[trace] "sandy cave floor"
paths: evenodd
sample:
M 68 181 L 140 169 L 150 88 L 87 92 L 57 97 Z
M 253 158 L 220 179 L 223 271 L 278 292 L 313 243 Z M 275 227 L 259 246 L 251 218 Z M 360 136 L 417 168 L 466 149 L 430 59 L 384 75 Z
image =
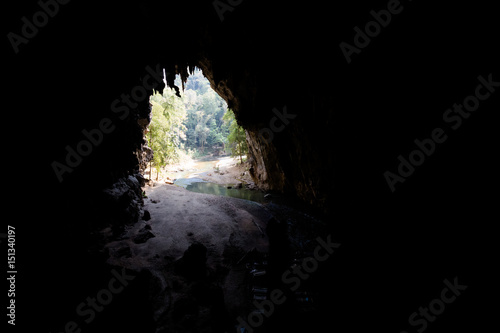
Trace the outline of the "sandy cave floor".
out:
M 156 182 L 154 186 L 145 186 L 146 195 L 144 209 L 150 213 L 151 218 L 147 221 L 141 220 L 129 228 L 122 237 L 107 244 L 109 255 L 108 264 L 136 271 L 148 270 L 168 292 L 168 297 L 165 292 L 159 293 L 166 297 L 157 304 L 173 304 L 178 300 L 184 298 L 189 293 L 190 283 L 175 272 L 175 262 L 179 260 L 192 243 L 202 243 L 207 249 L 207 269 L 218 278 L 217 285 L 221 287 L 224 297 L 225 308 L 233 315 L 245 314 L 249 310 L 244 288 L 241 287 L 245 280 L 245 264 L 235 265 L 245 254 L 256 251 L 263 254 L 268 253 L 268 238 L 265 233 L 267 221 L 273 216 L 262 205 L 246 200 L 191 192 L 181 187 Z M 157 320 L 167 327 L 172 320 L 166 305 L 156 309 Z M 136 243 L 136 236 L 149 233 L 154 236 L 143 242 Z
M 191 313 L 183 317 L 188 327 L 193 321 L 202 325 L 214 319 L 208 313 L 215 308 L 223 309 L 228 314 L 220 314 L 222 318 L 234 318 L 245 315 L 253 311 L 248 290 L 255 286 L 249 274 L 249 264 L 254 262 L 254 257 L 266 258 L 269 253 L 268 225 L 273 218 L 287 222 L 290 238 L 291 250 L 304 252 L 309 240 L 320 232 L 313 227 L 322 225 L 311 216 L 300 212 L 290 205 L 268 202 L 264 205 L 252 201 L 189 191 L 183 187 L 166 183 L 163 178 L 144 187 L 145 195 L 142 216 L 149 216 L 126 228 L 122 235 L 109 241 L 105 246 L 108 256 L 108 264 L 136 271 L 149 271 L 159 289 L 154 293 L 155 315 L 156 327 L 169 331 L 178 326 L 181 319 L 176 319 L 176 304 L 193 303 L 201 306 L 195 321 Z M 221 184 L 234 184 L 240 181 L 246 181 L 242 175 L 245 171 L 245 165 L 236 164 L 234 159 L 226 157 L 213 161 L 204 161 L 193 168 L 186 168 L 172 172 L 177 176 L 202 178 L 203 180 Z M 193 244 L 199 243 L 206 247 L 206 273 L 197 283 L 184 276 L 176 268 L 176 264 L 184 259 L 186 251 Z M 220 289 L 223 299 L 222 304 L 201 304 L 205 301 L 192 299 L 193 288 L 198 288 L 201 283 L 207 291 Z M 217 165 L 222 174 L 213 172 Z M 273 195 L 273 201 L 279 199 Z
M 221 185 L 236 184 L 242 182 L 249 184 L 253 184 L 254 183 L 248 171 L 248 165 L 245 163 L 241 164 L 239 158 L 235 158 L 227 156 L 223 156 L 212 160 L 189 160 L 182 163 L 167 166 L 160 174 L 157 181 L 156 178 L 156 170 L 153 168 L 152 178 L 157 182 L 163 182 L 166 180 L 172 180 L 180 178 L 199 178 L 205 181 Z M 145 173 L 145 177 L 149 179 L 149 167 Z

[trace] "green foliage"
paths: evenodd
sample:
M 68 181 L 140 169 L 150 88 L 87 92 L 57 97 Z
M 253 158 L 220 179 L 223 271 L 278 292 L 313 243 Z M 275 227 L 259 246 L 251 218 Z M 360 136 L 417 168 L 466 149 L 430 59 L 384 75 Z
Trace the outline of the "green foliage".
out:
M 185 90 L 181 92 L 181 98 L 175 95 L 175 90 L 166 87 L 162 95 L 157 92 L 149 99 L 152 106 L 152 119 L 149 127 L 148 140 L 148 145 L 153 149 L 154 157 L 151 163 L 158 171 L 165 165 L 178 162 L 180 158 L 187 155 L 197 158 L 211 152 L 216 153 L 230 148 L 233 155 L 242 157 L 247 151 L 245 132 L 243 128 L 239 127 L 234 119 L 233 111 L 228 111 L 226 102 L 216 93 L 211 89 L 210 84 L 198 68 L 189 76 L 185 85 Z M 182 86 L 178 76 L 175 81 L 176 86 Z
M 181 148 L 181 140 L 185 138 L 183 121 L 186 117 L 186 110 L 182 98 L 177 97 L 173 89 L 165 88 L 163 94 L 156 93 L 149 99 L 152 106 L 151 116 L 152 118 L 149 126 L 148 141 L 148 146 L 152 148 L 153 152 L 153 158 L 152 163 L 157 170 L 158 175 L 160 168 L 168 164 L 177 162 L 179 158 L 179 152 Z
M 229 124 L 229 134 L 227 137 L 228 144 L 230 148 L 233 157 L 240 156 L 240 162 L 243 163 L 243 155 L 246 155 L 248 152 L 248 148 L 246 140 L 246 133 L 243 127 L 238 125 L 233 111 L 228 109 L 223 118 L 224 121 Z
M 228 129 L 225 125 L 222 118 L 227 109 L 227 103 L 216 93 L 211 89 L 209 81 L 205 78 L 200 70 L 196 69 L 188 78 L 185 85 L 184 100 L 187 116 L 184 124 L 186 127 L 186 139 L 184 143 L 186 149 L 192 149 L 197 152 L 196 156 L 200 156 L 211 151 L 224 150 L 228 133 Z M 180 81 L 175 83 L 180 85 Z

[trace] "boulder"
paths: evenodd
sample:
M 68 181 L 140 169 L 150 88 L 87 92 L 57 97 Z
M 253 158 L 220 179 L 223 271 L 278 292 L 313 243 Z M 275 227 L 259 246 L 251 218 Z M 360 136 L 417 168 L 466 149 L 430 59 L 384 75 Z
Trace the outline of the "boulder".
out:
M 203 279 L 206 275 L 207 248 L 202 244 L 197 242 L 190 245 L 189 247 L 184 253 L 183 257 L 176 261 L 175 265 L 175 269 L 178 274 L 183 276 L 191 280 L 196 280 Z
M 138 182 L 139 182 L 140 186 L 140 187 L 144 187 L 146 183 L 146 180 L 142 174 L 138 173 L 134 175 Z
M 195 325 L 191 320 L 197 315 L 199 310 L 199 306 L 196 300 L 193 297 L 185 296 L 175 301 L 173 305 L 172 315 L 175 323 L 180 322 L 191 321 L 191 325 Z
M 147 221 L 149 221 L 151 218 L 150 212 L 148 210 L 144 210 L 143 217 L 142 215 L 142 220 Z
M 144 227 L 138 233 L 133 239 L 133 242 L 137 244 L 145 243 L 147 241 L 151 238 L 155 237 L 155 236 L 148 228 Z
M 142 189 L 138 180 L 135 176 L 130 175 L 127 177 L 121 178 L 111 186 L 103 190 L 103 205 L 101 211 L 104 216 L 108 217 L 114 226 L 136 223 L 140 217 L 140 211 L 143 205 Z
M 128 258 L 132 256 L 131 250 L 129 246 L 127 245 L 124 246 L 115 250 L 114 253 L 114 257 L 119 258 L 123 257 Z

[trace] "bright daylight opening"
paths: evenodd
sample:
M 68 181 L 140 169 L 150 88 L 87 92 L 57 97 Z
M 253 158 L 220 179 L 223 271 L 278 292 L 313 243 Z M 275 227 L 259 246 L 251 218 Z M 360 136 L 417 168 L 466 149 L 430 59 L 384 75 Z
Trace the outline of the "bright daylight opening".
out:
M 249 167 L 246 156 L 248 151 L 245 130 L 237 124 L 233 111 L 229 109 L 225 100 L 214 91 L 200 69 L 196 68 L 180 91 L 181 97 L 177 96 L 174 89 L 166 86 L 162 95 L 156 90 L 150 98 L 151 110 L 151 122 L 146 133 L 148 145 L 152 150 L 153 156 L 144 174 L 152 186 L 155 182 L 180 186 L 192 191 L 229 196 L 258 201 L 263 200 L 263 194 L 257 190 L 249 173 Z M 181 86 L 181 77 L 177 75 L 174 85 Z

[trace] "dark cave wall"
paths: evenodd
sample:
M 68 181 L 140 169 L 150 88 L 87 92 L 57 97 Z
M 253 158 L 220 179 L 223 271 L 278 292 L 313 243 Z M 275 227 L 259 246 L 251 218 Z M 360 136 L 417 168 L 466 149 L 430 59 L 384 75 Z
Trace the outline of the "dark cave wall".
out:
M 462 20 L 468 9 L 461 5 L 453 8 L 453 16 L 444 9 L 427 10 L 418 6 L 400 15 L 348 64 L 337 46 L 342 41 L 352 42 L 354 26 L 361 24 L 375 5 L 340 2 L 336 10 L 287 2 L 244 1 L 220 21 L 210 0 L 205 1 L 112 3 L 98 8 L 80 3 L 70 3 L 15 55 L 11 51 L 9 84 L 15 104 L 5 115 L 5 123 L 17 124 L 27 118 L 18 141 L 36 142 L 36 147 L 27 154 L 10 144 L 7 152 L 19 160 L 19 175 L 34 175 L 51 200 L 70 216 L 77 210 L 87 217 L 71 217 L 84 220 L 98 218 L 102 190 L 140 171 L 139 151 L 144 143 L 142 132 L 150 111 L 145 99 L 123 120 L 111 108 L 112 102 L 141 84 L 148 67 L 165 67 L 171 85 L 177 72 L 187 77 L 187 68 L 200 67 L 218 92 L 235 111 L 239 122 L 248 130 L 256 178 L 263 188 L 290 193 L 330 214 L 333 207 L 352 207 L 358 202 L 381 202 L 404 209 L 421 190 L 439 200 L 439 193 L 459 193 L 464 186 L 455 180 L 471 173 L 467 167 L 457 168 L 463 155 L 488 169 L 489 147 L 479 142 L 490 142 L 491 131 L 482 129 L 468 141 L 466 131 L 461 131 L 443 154 L 431 159 L 400 187 L 399 196 L 393 196 L 383 177 L 384 171 L 397 169 L 397 156 L 411 152 L 413 139 L 426 137 L 434 127 L 442 125 L 442 113 L 474 88 L 478 75 L 492 73 L 497 54 L 488 34 L 495 30 L 485 11 L 480 12 L 485 19 L 475 23 Z M 67 145 L 74 147 L 83 139 L 82 130 L 95 128 L 103 118 L 110 118 L 117 127 L 60 183 L 50 165 L 55 161 L 64 161 Z M 282 111 L 284 107 L 295 116 L 269 143 L 258 136 L 259 131 L 270 127 L 274 109 Z M 15 8 L 10 11 L 12 30 L 21 29 L 19 18 L 37 10 L 37 4 Z M 481 192 L 473 178 L 467 178 L 465 186 L 475 193 Z M 427 18 L 425 29 L 412 29 L 422 15 Z M 483 128 L 471 121 L 472 129 Z M 485 111 L 474 119 L 484 119 Z
M 142 84 L 146 66 L 166 68 L 170 85 L 178 72 L 185 78 L 188 68 L 200 67 L 216 89 L 235 111 L 239 122 L 249 131 L 249 141 L 255 156 L 256 181 L 264 189 L 290 193 L 320 208 L 324 208 L 328 193 L 327 177 L 322 178 L 329 169 L 328 158 L 316 157 L 314 152 L 319 149 L 314 140 L 325 140 L 327 136 L 322 129 L 329 112 L 314 104 L 322 90 L 302 84 L 297 65 L 306 66 L 310 58 L 318 58 L 318 51 L 305 57 L 297 46 L 312 47 L 317 44 L 306 33 L 319 27 L 309 27 L 302 33 L 294 19 L 300 8 L 283 9 L 279 4 L 267 5 L 248 3 L 226 14 L 224 22 L 220 21 L 210 1 L 203 2 L 157 3 L 145 1 L 103 8 L 99 11 L 77 4 L 66 7 L 67 13 L 50 26 L 34 39 L 18 55 L 27 67 L 23 69 L 40 96 L 29 101 L 34 108 L 57 103 L 57 112 L 34 114 L 34 131 L 45 143 L 40 163 L 48 176 L 44 180 L 60 190 L 63 200 L 77 205 L 83 201 L 93 201 L 102 189 L 139 172 L 144 141 L 142 132 L 148 120 L 149 107 L 144 99 L 124 120 L 110 108 L 113 101 L 131 93 L 133 88 Z M 70 173 L 65 173 L 63 182 L 59 183 L 50 166 L 53 161 L 64 162 L 67 144 L 74 148 L 83 138 L 81 131 L 94 129 L 104 117 L 111 120 L 116 129 L 104 137 L 103 142 Z M 258 137 L 259 130 L 270 127 L 270 122 L 275 116 L 273 109 L 281 111 L 284 107 L 297 116 L 269 144 Z M 33 54 L 40 48 L 59 50 L 56 56 Z M 59 89 L 56 95 L 40 90 L 49 84 L 54 84 Z M 255 18 L 262 15 L 260 26 L 256 26 Z M 313 71 L 309 80 L 314 81 L 317 74 Z M 43 130 L 35 124 L 44 124 Z
M 147 67 L 165 67 L 171 85 L 177 72 L 186 77 L 188 68 L 200 67 L 218 92 L 235 111 L 239 122 L 248 130 L 256 179 L 264 189 L 288 192 L 328 213 L 335 202 L 351 202 L 375 195 L 393 200 L 382 175 L 390 167 L 397 167 L 397 156 L 410 148 L 407 143 L 430 132 L 429 123 L 440 124 L 440 113 L 429 109 L 428 100 L 439 97 L 440 101 L 433 110 L 445 110 L 458 95 L 467 96 L 467 88 L 479 73 L 491 73 L 487 59 L 494 59 L 493 43 L 484 43 L 479 32 L 490 31 L 485 19 L 481 25 L 463 24 L 460 17 L 467 10 L 458 6 L 451 18 L 455 31 L 444 28 L 447 39 L 435 34 L 441 28 L 440 9 L 428 13 L 421 7 L 407 13 L 405 19 L 385 30 L 348 65 L 338 47 L 340 41 L 349 41 L 353 36 L 352 26 L 361 25 L 360 12 L 369 13 L 374 5 L 339 3 L 337 12 L 286 2 L 244 2 L 231 12 L 226 12 L 222 23 L 210 1 L 157 2 L 144 1 L 124 4 L 112 3 L 99 9 L 75 3 L 61 8 L 61 12 L 12 58 L 14 74 L 11 85 L 19 94 L 18 100 L 29 115 L 30 121 L 26 130 L 41 148 L 34 151 L 35 158 L 26 164 L 26 174 L 32 173 L 34 162 L 40 179 L 67 206 L 97 214 L 81 207 L 92 207 L 101 190 L 140 171 L 139 152 L 143 143 L 143 130 L 150 109 L 145 100 L 130 110 L 130 116 L 123 121 L 111 109 L 112 102 L 141 84 Z M 117 128 L 59 184 L 51 167 L 52 161 L 64 161 L 66 145 L 75 146 L 82 138 L 81 130 L 95 128 L 103 118 L 110 118 Z M 295 116 L 269 143 L 259 137 L 259 131 L 270 127 L 274 109 L 281 111 L 284 107 Z M 423 168 L 419 175 L 426 182 L 412 182 L 418 189 L 439 185 L 441 190 L 457 186 L 453 176 L 443 174 L 443 182 L 436 184 Z M 428 28 L 418 33 L 410 27 L 424 13 L 428 19 Z M 460 50 L 463 60 L 481 59 L 474 68 L 461 66 L 455 59 Z M 20 17 L 38 9 L 35 5 L 12 10 L 12 18 Z M 466 56 L 461 47 L 465 43 L 472 50 L 482 50 Z M 17 113 L 11 112 L 12 123 L 19 121 Z M 13 29 L 20 24 L 13 18 Z
M 96 269 L 95 258 L 89 255 L 89 246 L 99 247 L 90 235 L 95 229 L 114 223 L 123 224 L 140 216 L 126 213 L 128 208 L 141 206 L 134 179 L 141 167 L 137 154 L 143 143 L 143 127 L 150 111 L 146 100 L 130 110 L 130 116 L 123 120 L 110 108 L 113 101 L 142 83 L 147 67 L 165 66 L 171 83 L 177 71 L 186 76 L 186 67 L 200 66 L 215 88 L 236 112 L 238 122 L 248 130 L 256 171 L 264 188 L 287 192 L 327 213 L 325 220 L 342 243 L 342 254 L 332 260 L 333 274 L 325 275 L 326 290 L 332 294 L 331 327 L 358 325 L 361 312 L 368 328 L 382 321 L 394 332 L 406 328 L 408 315 L 437 296 L 435 281 L 460 275 L 477 290 L 489 284 L 470 272 L 485 272 L 493 263 L 477 261 L 493 253 L 489 214 L 496 203 L 487 189 L 497 176 L 496 150 L 497 123 L 490 120 L 498 108 L 498 95 L 494 95 L 456 131 L 449 131 L 449 140 L 392 194 L 382 174 L 397 169 L 399 154 L 407 155 L 414 149 L 413 140 L 426 138 L 435 127 L 443 126 L 442 113 L 475 91 L 478 75 L 492 74 L 499 81 L 496 11 L 458 3 L 440 8 L 420 1 L 404 4 L 405 10 L 347 65 L 338 45 L 341 41 L 352 42 L 354 27 L 370 20 L 369 11 L 385 7 L 387 2 L 340 2 L 329 4 L 276 1 L 244 1 L 220 21 L 210 1 L 177 1 L 108 2 L 104 5 L 70 1 L 17 55 L 7 49 L 7 97 L 11 102 L 5 108 L 2 122 L 16 133 L 3 132 L 4 154 L 16 166 L 7 186 L 14 201 L 8 208 L 18 215 L 19 234 L 25 237 L 19 260 L 24 263 L 24 276 L 36 276 L 37 284 L 24 282 L 25 305 L 36 299 L 69 309 L 58 315 L 48 305 L 36 314 L 49 330 L 75 316 L 72 306 L 103 286 L 98 284 L 87 291 L 75 291 L 108 268 Z M 81 130 L 95 128 L 103 118 L 110 118 L 117 127 L 60 183 L 50 164 L 65 159 L 67 144 L 74 147 L 82 138 Z M 269 144 L 257 135 L 283 107 L 296 116 Z M 10 31 L 21 30 L 21 18 L 38 10 L 37 3 L 12 3 L 5 13 Z M 489 290 L 468 293 L 470 300 L 451 312 L 476 324 L 483 321 L 469 315 L 475 304 L 482 304 L 478 294 L 489 294 Z M 118 189 L 119 196 L 107 196 L 105 189 Z M 390 303 L 391 317 L 380 302 Z M 464 228 L 457 222 L 466 220 Z

